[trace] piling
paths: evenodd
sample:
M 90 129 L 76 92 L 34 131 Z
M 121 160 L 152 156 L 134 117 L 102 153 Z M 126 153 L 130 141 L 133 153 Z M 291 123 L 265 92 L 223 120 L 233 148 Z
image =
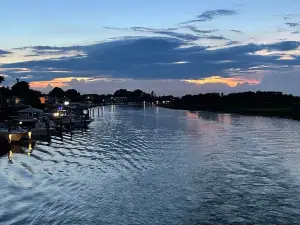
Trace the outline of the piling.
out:
M 0 136 L 0 146 L 1 144 L 0 152 L 0 156 L 4 156 L 4 155 L 8 154 L 9 150 L 10 150 L 10 146 L 9 142 L 4 136 Z

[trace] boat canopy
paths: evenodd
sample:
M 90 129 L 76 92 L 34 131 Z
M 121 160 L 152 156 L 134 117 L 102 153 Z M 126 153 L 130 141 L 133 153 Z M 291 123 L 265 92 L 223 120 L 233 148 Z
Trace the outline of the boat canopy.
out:
M 21 110 L 18 112 L 23 114 L 27 113 L 31 113 L 42 114 L 43 112 L 44 111 L 31 107 L 27 107 L 29 108 L 26 108 L 22 110 Z

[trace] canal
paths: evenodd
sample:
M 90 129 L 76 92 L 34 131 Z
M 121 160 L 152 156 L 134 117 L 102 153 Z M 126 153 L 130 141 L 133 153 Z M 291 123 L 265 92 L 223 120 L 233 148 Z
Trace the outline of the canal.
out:
M 65 133 L 60 137 L 52 137 L 51 141 L 38 141 L 32 146 L 14 146 L 11 163 L 6 156 L 0 158 L 0 224 L 29 224 L 33 225 L 54 224 L 82 225 L 87 224 L 216 224 L 298 224 L 300 219 L 300 122 L 283 119 L 202 112 L 197 113 L 152 107 L 104 106 L 99 116 L 95 115 L 95 120 L 86 131 L 79 130 Z

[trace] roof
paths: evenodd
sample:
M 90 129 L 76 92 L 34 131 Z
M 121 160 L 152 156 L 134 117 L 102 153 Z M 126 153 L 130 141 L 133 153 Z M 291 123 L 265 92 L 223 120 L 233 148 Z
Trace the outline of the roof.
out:
M 27 107 L 29 108 L 26 108 L 22 110 L 19 111 L 19 113 L 43 113 L 43 111 L 32 107 Z

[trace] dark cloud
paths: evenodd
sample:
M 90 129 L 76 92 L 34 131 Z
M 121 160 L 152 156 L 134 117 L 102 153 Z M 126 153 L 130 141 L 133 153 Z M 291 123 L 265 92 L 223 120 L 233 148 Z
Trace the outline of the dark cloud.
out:
M 187 46 L 185 41 L 177 38 L 155 37 L 142 37 L 144 38 L 124 39 L 84 46 L 80 46 L 80 51 L 84 52 L 84 56 L 65 57 L 58 59 L 33 61 L 1 65 L 5 68 L 26 68 L 30 69 L 34 80 L 47 80 L 57 77 L 64 77 L 69 76 L 80 77 L 84 76 L 88 77 L 93 76 L 111 76 L 115 78 L 156 79 L 187 79 L 191 78 L 196 79 L 216 75 L 227 77 L 232 76 L 232 70 L 238 69 L 240 74 L 249 74 L 249 69 L 254 66 L 262 66 L 260 70 L 264 70 L 263 65 L 268 65 L 268 69 L 278 70 L 283 66 L 292 67 L 300 64 L 300 57 L 296 57 L 292 60 L 279 60 L 282 55 L 264 55 L 250 54 L 261 50 L 278 51 L 287 51 L 295 49 L 299 46 L 299 42 L 286 41 L 265 45 L 251 44 L 235 46 L 230 46 L 218 49 L 212 49 L 202 46 Z M 71 46 L 66 48 L 78 50 L 79 46 Z M 51 47 L 47 46 L 44 51 L 51 51 Z M 42 51 L 42 47 L 37 48 Z M 217 62 L 227 62 L 225 63 L 215 63 Z M 68 71 L 67 75 L 64 71 Z M 54 70 L 57 72 L 50 72 Z
M 237 13 L 237 11 L 235 10 L 221 9 L 217 9 L 219 10 L 210 10 L 206 11 L 200 15 L 196 17 L 199 19 L 203 19 L 201 20 L 206 21 L 212 20 L 217 17 L 224 16 L 229 16 L 236 15 Z
M 177 28 L 159 29 L 150 28 L 142 27 L 119 28 L 111 27 L 103 27 L 107 29 L 120 30 L 125 30 L 123 29 L 139 32 L 148 32 L 150 33 L 164 35 L 180 39 L 186 41 L 195 41 L 201 39 L 225 40 L 229 40 L 221 35 L 204 35 L 210 33 L 218 31 L 216 30 L 200 30 L 193 26 L 185 26 L 185 27 L 198 34 L 198 35 L 176 32 L 174 31 L 178 30 Z
M 12 53 L 11 52 L 3 50 L 0 49 L 0 55 L 4 55 Z
M 241 34 L 245 33 L 239 30 L 231 29 L 233 30 L 229 30 L 231 31 L 239 34 Z
M 190 26 L 192 25 L 188 26 L 184 26 L 184 28 L 187 28 L 194 32 L 198 34 L 206 34 L 215 32 L 219 31 L 217 29 L 205 30 L 201 30 L 194 26 Z
M 220 9 L 216 9 L 218 10 L 209 10 L 204 12 L 196 17 L 196 19 L 191 20 L 181 23 L 182 24 L 187 24 L 197 22 L 203 22 L 210 21 L 219 17 L 226 16 L 230 16 L 237 15 L 238 13 L 238 11 L 236 10 Z
M 295 28 L 300 26 L 300 25 L 299 21 L 298 23 L 294 22 L 287 22 L 289 23 L 284 23 L 287 25 L 292 28 Z
M 107 29 L 120 30 L 127 30 L 139 32 L 146 32 L 155 34 L 166 35 L 172 37 L 181 39 L 187 41 L 194 41 L 199 39 L 200 37 L 196 35 L 184 33 L 176 32 L 177 28 L 159 29 L 150 28 L 142 27 L 137 27 L 123 28 L 107 27 L 103 27 Z
M 210 39 L 215 40 L 230 40 L 226 38 L 221 35 L 205 35 L 207 36 L 202 36 L 202 38 Z
M 236 45 L 241 43 L 238 41 L 229 41 L 225 43 L 227 44 L 225 45 Z
M 288 51 L 297 49 L 300 45 L 300 42 L 292 41 L 285 41 L 281 42 L 267 45 L 264 45 L 267 50 L 271 50 L 284 51 Z

